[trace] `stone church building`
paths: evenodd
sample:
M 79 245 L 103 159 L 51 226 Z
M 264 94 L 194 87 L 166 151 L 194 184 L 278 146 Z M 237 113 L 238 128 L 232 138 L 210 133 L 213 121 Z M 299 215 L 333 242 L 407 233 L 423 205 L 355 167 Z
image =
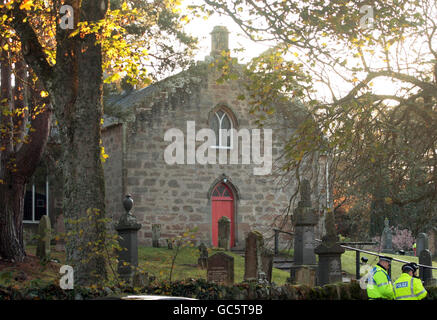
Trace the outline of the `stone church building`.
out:
M 245 91 L 242 79 L 228 81 L 220 84 L 216 83 L 219 73 L 209 65 L 223 50 L 228 51 L 228 32 L 225 27 L 215 27 L 211 34 L 211 52 L 209 56 L 189 69 L 142 89 L 109 97 L 105 103 L 105 119 L 102 137 L 105 152 L 110 156 L 104 164 L 106 184 L 107 212 L 115 221 L 124 210 L 121 203 L 125 194 L 131 194 L 134 201 L 133 213 L 142 225 L 139 235 L 139 242 L 146 245 L 152 245 L 152 225 L 160 225 L 160 245 L 165 245 L 167 239 L 182 234 L 189 228 L 198 227 L 197 240 L 211 246 L 217 246 L 217 220 L 226 215 L 231 221 L 231 247 L 243 247 L 246 234 L 251 230 L 259 230 L 267 240 L 273 236 L 273 228 L 290 230 L 291 224 L 290 215 L 295 202 L 291 202 L 291 212 L 286 216 L 291 197 L 296 192 L 297 180 L 284 185 L 276 174 L 282 152 L 288 136 L 305 116 L 304 106 L 291 103 L 285 106 L 276 106 L 277 111 L 261 130 L 256 124 L 257 116 L 250 115 L 248 101 L 237 98 Z M 326 186 L 326 160 L 316 155 L 308 165 L 310 169 L 304 177 L 312 182 L 313 204 L 320 214 L 319 237 L 323 231 L 323 215 L 329 196 Z M 205 142 L 207 133 L 215 133 L 215 140 Z M 204 160 L 203 154 L 208 154 L 208 161 Z M 232 132 L 228 137 L 222 132 Z M 234 161 L 229 161 L 233 152 Z
M 211 63 L 224 51 L 228 51 L 228 32 L 225 27 L 215 27 L 211 34 L 211 54 L 188 69 L 145 88 L 110 96 L 105 101 L 105 115 L 102 133 L 102 140 L 105 152 L 109 157 L 104 164 L 107 217 L 112 217 L 115 223 L 123 212 L 122 200 L 126 194 L 131 194 L 134 201 L 133 213 L 142 227 L 139 232 L 139 244 L 152 246 L 152 226 L 160 228 L 160 246 L 166 245 L 166 240 L 179 235 L 194 227 L 198 229 L 196 240 L 210 246 L 217 246 L 218 219 L 226 215 L 231 221 L 231 247 L 243 248 L 246 234 L 251 230 L 259 230 L 267 241 L 272 240 L 275 228 L 292 232 L 291 215 L 300 198 L 297 194 L 298 182 L 293 173 L 288 173 L 287 179 L 278 174 L 285 145 L 289 136 L 306 115 L 304 105 L 296 103 L 275 106 L 276 111 L 259 129 L 256 115 L 251 115 L 249 102 L 238 98 L 245 93 L 244 78 L 217 83 L 219 72 L 211 67 Z M 27 190 L 24 227 L 31 233 L 36 228 L 40 216 L 47 213 L 58 232 L 62 232 L 62 187 L 56 173 L 43 163 Z M 325 209 L 332 198 L 327 187 L 327 171 L 326 157 L 315 155 L 306 161 L 306 171 L 302 171 L 301 177 L 310 180 L 312 192 L 312 204 L 321 217 L 316 236 L 321 238 L 324 228 L 323 222 Z M 52 150 L 60 147 L 53 144 Z

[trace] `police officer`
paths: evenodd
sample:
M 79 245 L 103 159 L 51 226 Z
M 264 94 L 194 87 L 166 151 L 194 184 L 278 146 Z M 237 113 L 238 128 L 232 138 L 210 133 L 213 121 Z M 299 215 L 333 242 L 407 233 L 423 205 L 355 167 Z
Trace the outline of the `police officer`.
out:
M 417 264 L 413 263 L 407 263 L 402 266 L 402 273 L 400 277 L 394 282 L 395 298 L 397 300 L 421 300 L 427 296 L 427 292 L 423 285 L 421 280 L 416 277 L 416 272 L 418 268 Z
M 392 258 L 385 256 L 380 256 L 377 264 L 372 270 L 369 274 L 367 287 L 366 289 L 369 300 L 377 300 L 381 299 L 386 300 L 393 300 L 395 296 L 394 297 L 394 292 L 392 282 L 388 273 L 391 264 Z

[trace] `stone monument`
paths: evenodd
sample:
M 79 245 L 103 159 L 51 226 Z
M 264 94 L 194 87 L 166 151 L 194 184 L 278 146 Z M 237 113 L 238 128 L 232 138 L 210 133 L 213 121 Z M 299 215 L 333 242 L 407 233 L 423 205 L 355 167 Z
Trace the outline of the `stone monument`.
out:
M 208 258 L 207 275 L 207 281 L 223 285 L 233 286 L 234 282 L 234 257 L 230 256 L 223 252 L 219 252 Z
M 49 217 L 47 215 L 43 215 L 40 219 L 38 227 L 38 240 L 37 245 L 36 256 L 42 261 L 48 261 L 50 258 L 51 249 L 50 245 L 51 237 L 51 225 Z
M 338 244 L 338 237 L 335 228 L 334 214 L 332 211 L 327 213 L 326 222 L 326 235 L 322 238 L 322 242 L 319 246 L 315 248 L 315 252 L 319 257 L 317 275 L 317 285 L 320 286 L 331 283 L 342 282 L 341 256 L 346 250 Z
M 417 255 L 420 256 L 420 253 L 424 250 L 429 249 L 429 245 L 428 236 L 426 233 L 419 233 L 417 237 Z
M 384 227 L 382 235 L 382 242 L 383 246 L 382 251 L 384 253 L 394 253 L 393 247 L 392 244 L 392 232 L 389 226 L 389 220 L 386 218 L 385 217 L 384 223 Z
M 131 282 L 135 274 L 135 269 L 138 265 L 138 238 L 137 234 L 142 225 L 137 222 L 135 216 L 131 212 L 133 205 L 133 200 L 130 195 L 127 195 L 123 201 L 123 206 L 126 211 L 120 218 L 117 225 L 115 227 L 120 237 L 119 242 L 120 246 L 123 250 L 119 251 L 119 257 L 118 272 L 121 278 L 129 283 Z
M 425 286 L 435 286 L 437 283 L 435 278 L 434 280 L 432 273 L 433 269 L 428 268 L 420 266 L 419 269 L 419 275 Z M 420 252 L 419 257 L 419 264 L 422 265 L 432 266 L 432 257 L 431 252 L 427 249 L 425 249 Z
M 160 247 L 159 242 L 161 234 L 161 225 L 159 224 L 152 224 L 152 247 L 158 248 Z
M 264 242 L 263 237 L 261 233 L 257 231 L 250 231 L 246 237 L 245 252 L 245 263 L 244 280 L 248 281 L 255 280 L 259 280 L 259 274 L 264 271 L 262 261 L 262 253 Z
M 230 231 L 231 225 L 231 221 L 228 217 L 224 216 L 222 216 L 218 221 L 218 247 L 226 250 L 230 250 L 230 236 L 231 232 Z
M 208 260 L 208 251 L 206 245 L 203 243 L 201 243 L 198 248 L 199 249 L 199 253 L 200 255 L 198 259 L 198 264 L 201 269 L 205 269 L 207 268 Z
M 316 258 L 314 250 L 315 248 L 315 227 L 318 222 L 318 217 L 315 211 L 311 206 L 311 193 L 309 181 L 305 179 L 301 183 L 301 191 L 300 189 L 301 200 L 294 212 L 295 222 L 294 255 L 294 261 L 290 269 L 290 279 L 293 284 L 306 284 L 315 283 L 315 276 L 317 269 Z M 301 279 L 305 279 L 305 283 L 301 283 Z

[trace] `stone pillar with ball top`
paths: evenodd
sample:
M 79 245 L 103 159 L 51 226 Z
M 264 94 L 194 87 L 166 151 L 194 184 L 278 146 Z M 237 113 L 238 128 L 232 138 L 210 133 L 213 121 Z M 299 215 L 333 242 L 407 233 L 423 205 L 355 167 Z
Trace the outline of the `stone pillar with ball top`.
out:
M 126 211 L 120 218 L 115 228 L 120 236 L 119 243 L 122 249 L 119 254 L 118 272 L 121 279 L 129 283 L 132 281 L 135 273 L 135 269 L 138 265 L 138 237 L 137 233 L 141 226 L 137 221 L 135 216 L 131 212 L 133 205 L 133 198 L 129 195 L 127 195 L 123 201 L 123 205 Z

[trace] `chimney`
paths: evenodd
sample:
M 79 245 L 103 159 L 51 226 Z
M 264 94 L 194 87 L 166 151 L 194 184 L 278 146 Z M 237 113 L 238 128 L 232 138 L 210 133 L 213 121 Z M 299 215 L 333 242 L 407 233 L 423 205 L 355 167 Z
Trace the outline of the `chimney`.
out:
M 226 27 L 224 26 L 215 26 L 212 32 L 211 33 L 211 51 L 210 55 L 213 57 L 220 56 L 222 51 L 229 51 L 229 36 L 228 38 L 229 33 Z

